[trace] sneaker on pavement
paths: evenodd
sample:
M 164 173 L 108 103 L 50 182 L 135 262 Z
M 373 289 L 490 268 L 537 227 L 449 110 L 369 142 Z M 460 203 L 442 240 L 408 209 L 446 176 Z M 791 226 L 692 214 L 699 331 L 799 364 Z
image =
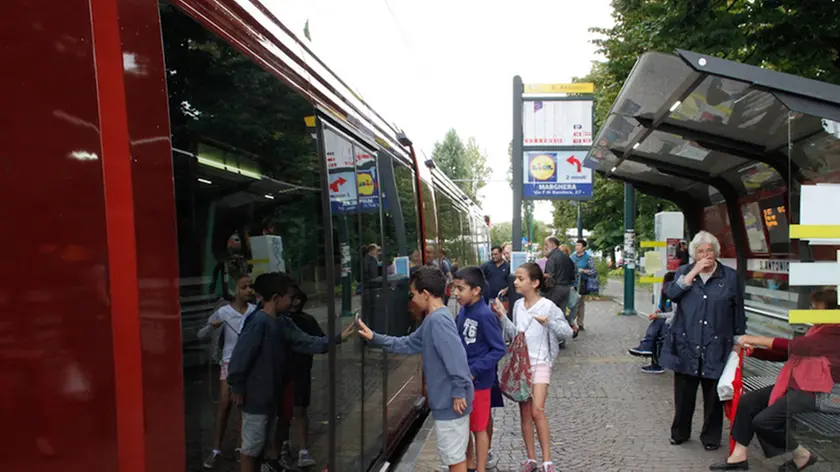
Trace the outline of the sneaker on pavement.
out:
M 542 470 L 544 472 L 557 472 L 553 463 L 546 463 L 548 464 L 544 464 Z
M 221 456 L 221 452 L 213 449 L 209 455 L 205 461 L 204 460 L 203 467 L 206 469 L 212 469 L 215 467 L 217 459 Z
M 298 454 L 298 459 L 297 463 L 298 467 L 308 467 L 316 465 L 316 462 L 307 449 L 301 449 Z
M 529 460 L 525 460 L 518 470 L 518 472 L 538 472 L 539 467 L 538 466 L 536 462 L 537 461 Z
M 641 348 L 642 347 L 636 347 L 628 350 L 629 353 L 634 356 L 641 357 L 648 357 L 652 356 L 652 352 L 650 350 Z
M 498 463 L 498 458 L 493 455 L 491 451 L 488 451 L 487 460 L 487 469 L 494 469 L 497 467 Z
M 642 372 L 652 374 L 661 374 L 665 372 L 665 370 L 661 367 L 657 365 L 651 364 L 652 365 L 645 366 L 641 368 Z

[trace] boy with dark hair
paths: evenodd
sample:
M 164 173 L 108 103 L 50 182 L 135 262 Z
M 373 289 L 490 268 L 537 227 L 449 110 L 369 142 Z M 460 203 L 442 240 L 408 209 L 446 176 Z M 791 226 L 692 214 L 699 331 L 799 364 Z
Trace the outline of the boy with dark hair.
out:
M 256 472 L 260 467 L 268 441 L 275 436 L 277 424 L 277 409 L 288 350 L 310 354 L 327 352 L 330 338 L 309 336 L 298 329 L 289 318 L 276 315 L 289 309 L 294 282 L 288 275 L 281 273 L 267 273 L 259 276 L 254 283 L 254 289 L 262 305 L 261 310 L 246 317 L 243 329 L 232 354 L 227 377 L 233 403 L 242 407 L 241 472 Z M 337 344 L 352 334 L 352 324 L 332 340 Z
M 451 472 L 466 472 L 466 453 L 470 426 L 469 419 L 473 398 L 473 384 L 465 350 L 459 338 L 455 322 L 449 310 L 443 303 L 447 282 L 443 273 L 435 267 L 425 266 L 418 269 L 411 277 L 409 282 L 412 299 L 421 312 L 428 313 L 418 329 L 409 336 L 395 337 L 374 333 L 362 321 L 358 321 L 359 335 L 390 352 L 401 354 L 422 354 L 423 369 L 425 377 L 428 400 L 435 422 L 438 451 L 443 462 Z
M 458 271 L 454 276 L 453 293 L 462 307 L 456 319 L 456 324 L 466 351 L 468 364 L 473 378 L 474 390 L 473 408 L 470 417 L 470 434 L 467 452 L 467 470 L 486 472 L 489 447 L 488 427 L 491 407 L 491 390 L 496 377 L 498 362 L 504 357 L 506 349 L 501 329 L 496 317 L 487 304 L 482 293 L 486 285 L 486 281 L 481 269 L 477 267 L 467 267 Z

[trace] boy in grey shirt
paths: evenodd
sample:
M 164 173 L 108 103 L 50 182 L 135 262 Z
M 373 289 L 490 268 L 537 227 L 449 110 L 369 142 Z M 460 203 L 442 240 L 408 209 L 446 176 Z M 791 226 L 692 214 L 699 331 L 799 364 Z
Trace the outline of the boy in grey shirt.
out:
M 383 346 L 386 351 L 401 354 L 421 354 L 429 404 L 435 421 L 438 451 L 444 464 L 449 467 L 450 472 L 466 472 L 466 452 L 469 435 L 469 415 L 471 411 L 473 398 L 473 384 L 465 349 L 458 335 L 456 325 L 451 313 L 443 302 L 447 281 L 445 275 L 436 267 L 425 266 L 420 268 L 411 276 L 410 285 L 412 300 L 422 312 L 428 313 L 420 327 L 409 336 L 392 337 L 374 333 L 360 319 L 358 325 L 361 336 L 374 344 Z

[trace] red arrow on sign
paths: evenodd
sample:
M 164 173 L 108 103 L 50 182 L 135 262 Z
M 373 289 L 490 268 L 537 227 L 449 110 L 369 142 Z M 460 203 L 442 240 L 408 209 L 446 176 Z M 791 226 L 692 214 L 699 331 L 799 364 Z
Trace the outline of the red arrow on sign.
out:
M 567 159 L 567 162 L 573 165 L 576 165 L 577 169 L 577 171 L 579 174 L 582 170 L 582 165 L 580 161 L 573 155 Z
M 329 185 L 330 189 L 335 193 L 339 192 L 339 187 L 343 184 L 347 182 L 347 180 L 342 177 L 338 177 L 336 180 Z

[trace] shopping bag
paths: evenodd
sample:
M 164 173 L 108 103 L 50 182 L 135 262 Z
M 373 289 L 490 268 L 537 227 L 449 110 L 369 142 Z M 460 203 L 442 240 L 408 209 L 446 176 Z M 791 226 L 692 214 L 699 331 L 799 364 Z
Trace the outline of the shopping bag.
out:
M 733 393 L 731 399 L 724 404 L 725 415 L 730 422 L 730 426 L 734 423 L 737 410 L 741 396 L 743 392 L 743 364 L 744 348 L 738 353 L 731 353 L 737 355 L 738 364 L 731 385 L 732 391 Z M 730 455 L 734 450 L 736 443 L 735 439 L 730 434 L 729 449 Z M 733 358 L 730 354 L 730 360 Z M 750 351 L 747 351 L 748 356 Z
M 739 352 L 731 352 L 723 370 L 717 386 L 717 391 L 720 401 L 725 402 L 733 399 L 735 392 L 733 384 L 735 380 L 737 372 L 739 368 L 741 358 Z
M 531 398 L 532 386 L 532 375 L 528 350 L 524 333 L 519 331 L 514 338 L 509 350 L 511 356 L 507 363 L 503 369 L 500 381 L 500 389 L 503 394 L 513 401 L 520 403 L 527 401 Z

